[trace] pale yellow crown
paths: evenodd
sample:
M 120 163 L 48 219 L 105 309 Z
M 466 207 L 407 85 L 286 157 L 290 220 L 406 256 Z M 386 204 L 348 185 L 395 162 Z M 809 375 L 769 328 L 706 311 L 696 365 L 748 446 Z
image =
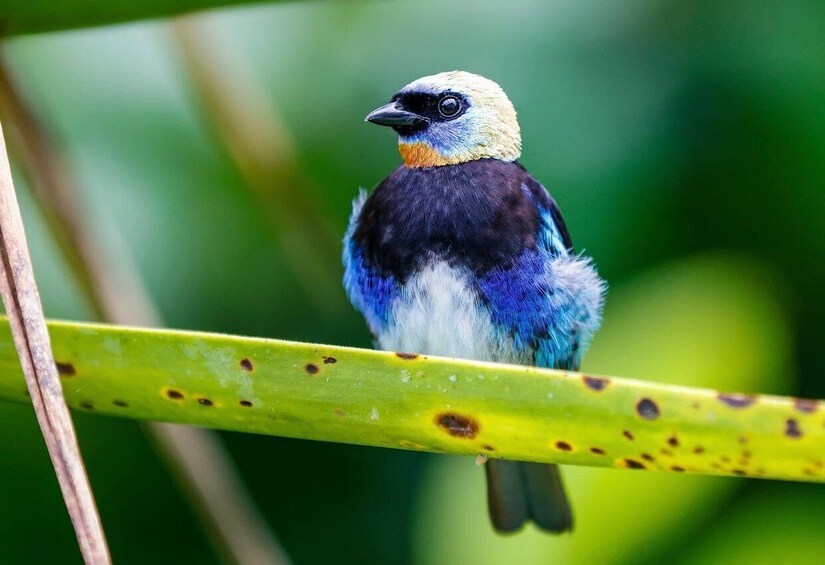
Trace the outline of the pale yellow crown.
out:
M 422 167 L 455 164 L 486 158 L 513 161 L 521 156 L 521 137 L 515 109 L 504 91 L 497 83 L 482 76 L 462 71 L 451 71 L 421 78 L 405 86 L 400 92 L 423 92 L 438 95 L 445 92 L 459 93 L 467 99 L 469 106 L 464 114 L 454 120 L 445 122 L 433 122 L 423 133 L 407 137 L 399 135 L 399 150 L 407 166 Z

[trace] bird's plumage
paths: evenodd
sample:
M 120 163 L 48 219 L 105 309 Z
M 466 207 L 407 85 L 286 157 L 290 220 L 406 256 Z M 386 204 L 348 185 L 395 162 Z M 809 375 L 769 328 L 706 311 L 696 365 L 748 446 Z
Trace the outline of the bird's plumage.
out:
M 356 200 L 344 243 L 345 287 L 351 302 L 364 316 L 380 349 L 570 369 L 575 369 L 600 322 L 604 285 L 588 259 L 574 254 L 572 241 L 558 206 L 546 189 L 517 162 L 521 141 L 513 107 L 496 83 L 468 73 L 455 72 L 425 77 L 405 87 L 384 107 L 369 115 L 368 121 L 391 126 L 398 132 L 400 148 L 406 162 L 390 174 L 369 196 L 364 193 Z M 490 513 L 497 530 L 512 531 L 530 519 L 546 530 L 558 532 L 572 528 L 572 516 L 555 466 L 489 460 L 487 472 Z M 429 162 L 409 161 L 404 145 L 425 144 Z M 450 100 L 449 116 L 443 116 L 442 102 L 449 96 L 459 101 L 461 111 L 453 113 L 456 104 Z
M 370 198 L 356 202 L 345 244 L 345 285 L 352 303 L 363 313 L 381 348 L 573 369 L 599 323 L 602 285 L 588 260 L 572 255 L 572 243 L 557 205 L 544 188 L 519 163 L 485 159 L 449 166 L 426 168 L 399 167 L 375 189 Z M 443 326 L 455 334 L 457 326 L 476 335 L 442 340 L 434 329 Z

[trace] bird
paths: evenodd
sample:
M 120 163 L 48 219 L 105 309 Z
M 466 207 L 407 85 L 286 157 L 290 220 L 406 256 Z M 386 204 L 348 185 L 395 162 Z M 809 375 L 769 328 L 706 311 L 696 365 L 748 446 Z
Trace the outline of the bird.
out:
M 344 286 L 349 299 L 365 319 L 380 350 L 574 370 L 578 370 L 582 356 L 601 322 L 606 283 L 600 278 L 591 259 L 574 252 L 573 243 L 558 205 L 548 192 L 521 164 L 521 135 L 515 107 L 498 83 L 471 72 L 453 71 L 422 77 L 401 88 L 387 103 L 368 114 L 364 121 L 394 129 L 403 162 L 368 194 L 363 188 L 355 199 L 343 246 Z M 557 534 L 573 530 L 572 510 L 557 465 L 489 459 L 485 464 L 489 515 L 494 529 L 500 533 L 515 532 L 531 521 L 541 530 Z

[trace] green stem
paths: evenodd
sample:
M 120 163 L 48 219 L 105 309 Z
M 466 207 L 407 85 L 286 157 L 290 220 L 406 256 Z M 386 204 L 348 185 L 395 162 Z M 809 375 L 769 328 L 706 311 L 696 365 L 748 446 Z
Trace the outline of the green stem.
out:
M 750 396 L 542 369 L 397 354 L 341 347 L 190 332 L 133 329 L 113 326 L 52 322 L 50 328 L 56 359 L 61 365 L 67 402 L 71 407 L 103 414 L 289 437 L 438 452 L 579 465 L 757 477 L 821 482 L 825 480 L 825 407 L 824 402 L 763 395 Z M 25 390 L 5 319 L 0 329 L 0 398 L 23 401 Z

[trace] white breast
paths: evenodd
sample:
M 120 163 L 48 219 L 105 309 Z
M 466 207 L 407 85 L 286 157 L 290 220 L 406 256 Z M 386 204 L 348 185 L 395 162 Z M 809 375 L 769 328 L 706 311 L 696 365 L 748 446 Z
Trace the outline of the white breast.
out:
M 421 271 L 409 279 L 399 296 L 391 305 L 390 326 L 377 337 L 381 348 L 387 350 L 480 360 L 520 363 L 529 363 L 528 352 L 516 353 L 511 338 L 495 326 L 486 307 L 481 304 L 468 280 L 470 275 L 462 270 L 450 267 L 446 262 L 438 262 Z

